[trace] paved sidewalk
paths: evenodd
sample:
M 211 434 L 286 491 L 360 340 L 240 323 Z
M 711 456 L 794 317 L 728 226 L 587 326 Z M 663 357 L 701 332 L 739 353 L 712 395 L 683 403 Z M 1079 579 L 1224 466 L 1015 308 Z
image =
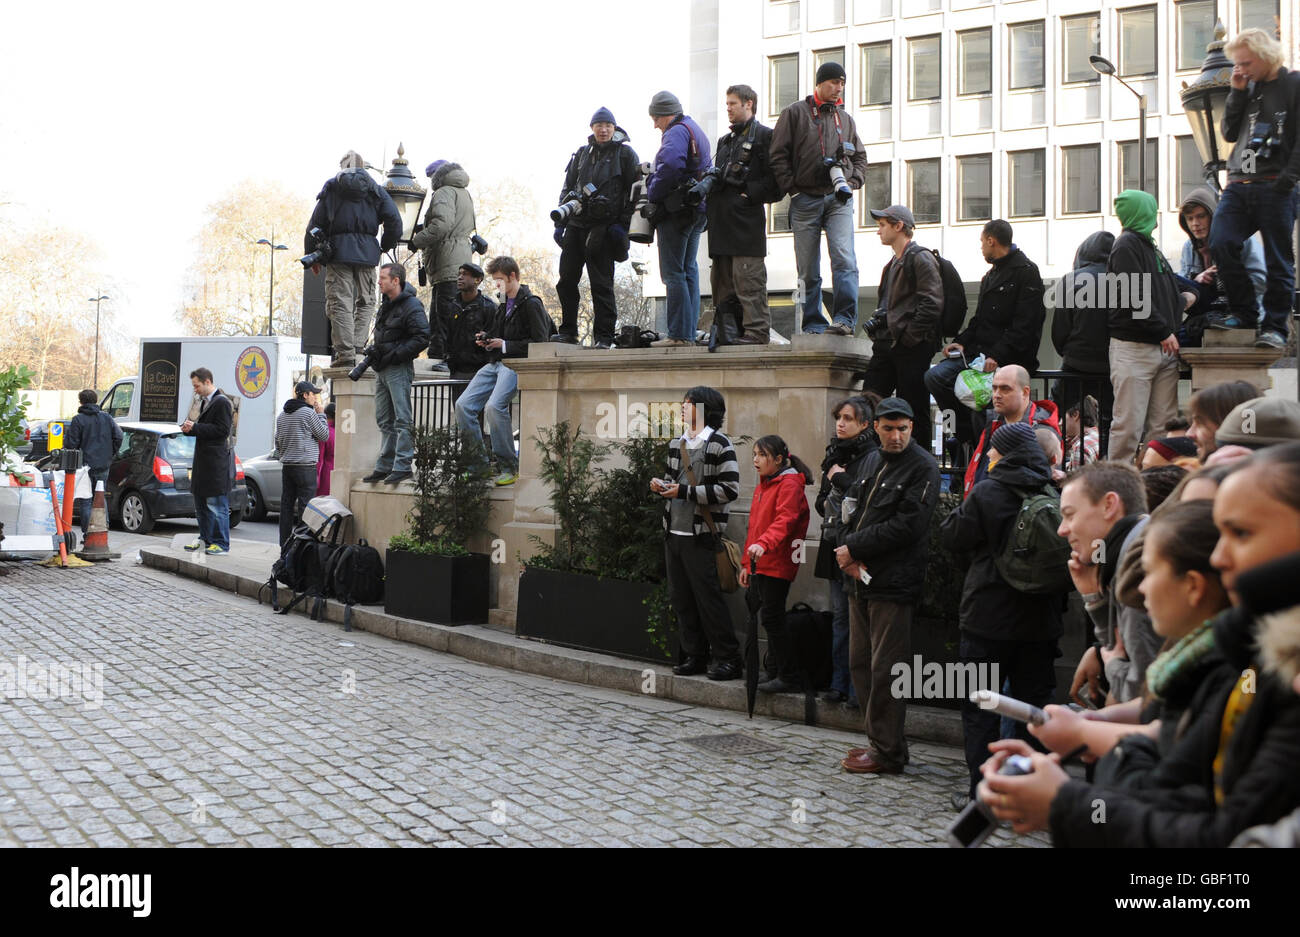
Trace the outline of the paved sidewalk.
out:
M 346 635 L 334 624 L 272 614 L 253 600 L 145 567 L 121 563 L 74 571 L 7 565 L 0 586 L 0 665 L 28 664 L 28 696 L 0 701 L 0 846 L 23 845 L 587 845 L 939 845 L 952 815 L 947 795 L 965 782 L 960 750 L 915 742 L 907 774 L 889 777 L 849 776 L 837 761 L 859 735 L 720 711 L 495 668 L 360 631 Z M 32 665 L 102 666 L 102 702 L 66 683 L 60 699 L 39 699 Z M 727 755 L 704 750 L 686 740 L 731 733 L 772 747 L 753 755 Z M 996 843 L 1040 846 L 1046 839 L 997 833 Z M 76 614 L 33 614 L 39 606 L 76 610 Z

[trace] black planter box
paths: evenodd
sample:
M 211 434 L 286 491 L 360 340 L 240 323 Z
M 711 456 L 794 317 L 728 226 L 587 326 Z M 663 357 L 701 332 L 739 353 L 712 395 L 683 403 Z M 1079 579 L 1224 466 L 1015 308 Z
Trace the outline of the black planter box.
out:
M 455 557 L 427 555 L 388 549 L 385 561 L 385 613 L 445 625 L 457 625 L 488 622 L 490 555 L 474 553 Z
M 516 626 L 516 634 L 562 646 L 600 652 L 660 664 L 670 663 L 673 658 L 653 644 L 647 630 L 648 607 L 643 602 L 655 589 L 654 584 L 598 578 L 583 574 L 526 567 L 520 577 Z M 667 647 L 674 651 L 677 643 L 674 630 L 667 635 Z

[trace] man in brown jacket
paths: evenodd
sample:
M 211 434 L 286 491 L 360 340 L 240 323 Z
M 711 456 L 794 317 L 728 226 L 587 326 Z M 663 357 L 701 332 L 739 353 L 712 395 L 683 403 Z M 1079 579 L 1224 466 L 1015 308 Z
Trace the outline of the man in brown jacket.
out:
M 872 390 L 884 397 L 897 396 L 907 401 L 912 408 L 918 427 L 929 422 L 929 392 L 924 383 L 924 376 L 938 348 L 943 289 L 938 262 L 934 254 L 913 240 L 914 219 L 910 209 L 902 205 L 893 205 L 883 210 L 869 212 L 877 222 L 880 241 L 894 251 L 894 258 L 887 263 L 882 274 L 877 312 L 866 328 L 873 342 L 872 355 L 864 380 L 864 390 Z
M 852 336 L 856 326 L 859 279 L 854 248 L 853 192 L 864 183 L 867 159 L 853 119 L 841 103 L 846 74 L 840 63 L 826 62 L 818 69 L 814 93 L 784 108 L 774 129 L 770 150 L 770 166 L 779 188 L 790 195 L 789 221 L 794 237 L 799 293 L 795 299 L 803 305 L 802 331 Z M 832 323 L 828 323 L 822 311 L 820 264 L 820 237 L 825 230 L 833 278 Z

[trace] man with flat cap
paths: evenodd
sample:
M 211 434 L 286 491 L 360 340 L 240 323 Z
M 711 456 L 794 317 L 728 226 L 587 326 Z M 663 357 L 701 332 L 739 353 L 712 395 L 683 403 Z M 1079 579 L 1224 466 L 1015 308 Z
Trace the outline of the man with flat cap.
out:
M 490 353 L 476 342 L 477 333 L 491 330 L 498 305 L 479 289 L 485 275 L 481 267 L 471 262 L 460 264 L 456 282 L 457 292 L 450 304 L 450 316 L 447 342 L 449 367 L 452 379 L 469 381 L 478 370 L 490 360 Z M 454 394 L 459 397 L 459 388 Z

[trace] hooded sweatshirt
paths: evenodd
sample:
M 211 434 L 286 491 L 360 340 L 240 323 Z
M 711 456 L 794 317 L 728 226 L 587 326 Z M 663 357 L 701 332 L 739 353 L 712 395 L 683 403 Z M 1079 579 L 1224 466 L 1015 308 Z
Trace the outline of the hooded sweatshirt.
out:
M 373 268 L 379 264 L 381 253 L 393 250 L 403 234 L 400 214 L 388 193 L 372 179 L 365 168 L 342 170 L 326 183 L 320 192 L 304 238 L 305 251 L 314 251 L 317 246 L 310 234 L 311 229 L 318 228 L 326 232 L 332 253 L 327 263 L 369 267 Z M 376 241 L 376 235 L 382 223 L 383 229 L 382 241 Z
M 1108 312 L 1105 306 L 1098 303 L 1109 256 L 1116 239 L 1110 231 L 1098 231 L 1086 238 L 1078 247 L 1071 272 L 1062 277 L 1053 292 L 1052 340 L 1066 370 L 1094 374 L 1109 375 L 1109 347 Z
M 430 182 L 433 193 L 421 228 L 411 239 L 411 249 L 423 251 L 423 265 L 427 272 L 429 281 L 433 285 L 456 280 L 461 264 L 472 262 L 472 249 L 468 240 L 476 228 L 473 200 L 467 190 L 469 179 L 467 172 L 457 163 L 449 162 L 435 170 Z
M 1116 213 L 1124 229 L 1117 239 L 1108 259 L 1106 286 L 1110 337 L 1125 341 L 1158 345 L 1178 329 L 1183 303 L 1168 263 L 1156 247 L 1152 234 L 1157 224 L 1158 210 L 1156 200 L 1149 193 L 1126 189 L 1114 201 Z
M 1191 191 L 1180 207 L 1179 224 L 1188 236 L 1188 240 L 1183 246 L 1180 259 L 1179 274 L 1191 280 L 1215 263 L 1209 249 L 1208 239 L 1199 241 L 1193 237 L 1185 216 L 1192 207 L 1197 206 L 1204 208 L 1213 220 L 1219 196 L 1207 186 L 1200 186 Z M 1262 317 L 1262 298 L 1267 285 L 1266 265 L 1261 244 L 1253 235 L 1243 243 L 1242 261 L 1255 289 L 1256 299 Z M 1210 304 L 1215 311 L 1226 310 L 1228 304 L 1221 278 L 1215 277 L 1214 284 L 1217 296 Z
M 283 465 L 316 465 L 320 452 L 318 442 L 329 440 L 328 420 L 324 413 L 317 413 L 305 400 L 295 397 L 286 402 L 281 413 L 276 416 L 275 446 Z

